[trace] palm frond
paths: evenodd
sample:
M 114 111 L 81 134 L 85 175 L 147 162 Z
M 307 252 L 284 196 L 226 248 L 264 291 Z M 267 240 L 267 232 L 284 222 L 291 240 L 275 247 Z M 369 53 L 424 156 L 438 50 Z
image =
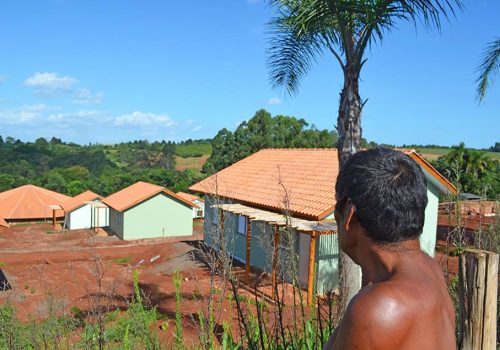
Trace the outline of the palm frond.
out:
M 478 77 L 476 80 L 477 88 L 477 99 L 480 101 L 484 100 L 487 91 L 492 84 L 495 76 L 500 69 L 500 38 L 496 38 L 495 40 L 489 43 L 483 54 L 483 58 L 480 64 L 477 69 Z
M 270 79 L 274 87 L 285 87 L 288 93 L 292 95 L 297 92 L 301 79 L 306 75 L 312 65 L 327 47 L 331 50 L 340 43 L 340 37 L 337 31 L 331 30 L 332 25 L 329 12 L 328 5 L 325 0 L 276 0 L 270 2 L 277 7 L 278 16 L 269 23 L 271 28 L 268 53 L 268 65 L 270 69 Z M 339 60 L 341 56 L 334 51 Z
M 285 26 L 280 26 L 281 29 L 276 32 L 269 41 L 268 58 L 268 65 L 270 68 L 270 79 L 274 88 L 281 87 L 285 87 L 288 93 L 292 95 L 296 93 L 300 84 L 300 80 L 305 76 L 310 69 L 311 65 L 317 61 L 317 57 L 321 54 L 322 49 L 314 35 L 304 33 L 298 35 L 298 29 L 289 27 L 286 31 Z
M 277 11 L 278 15 L 270 24 L 273 29 L 270 44 L 268 64 L 271 68 L 271 80 L 274 86 L 286 86 L 289 93 L 296 93 L 300 79 L 308 72 L 311 65 L 325 48 L 330 50 L 338 60 L 343 70 L 349 69 L 350 72 L 359 75 L 364 59 L 366 48 L 383 39 L 386 33 L 397 27 L 400 21 L 421 22 L 426 26 L 440 28 L 442 19 L 446 19 L 455 14 L 456 9 L 463 9 L 462 0 L 267 0 Z
M 456 14 L 456 9 L 463 9 L 463 5 L 461 0 L 377 0 L 373 1 L 358 1 L 357 15 L 358 24 L 361 29 L 356 50 L 356 57 L 360 63 L 363 58 L 366 47 L 378 41 L 382 41 L 385 33 L 395 29 L 400 21 L 421 22 L 428 27 L 441 28 L 441 23 L 443 18 L 448 19 Z

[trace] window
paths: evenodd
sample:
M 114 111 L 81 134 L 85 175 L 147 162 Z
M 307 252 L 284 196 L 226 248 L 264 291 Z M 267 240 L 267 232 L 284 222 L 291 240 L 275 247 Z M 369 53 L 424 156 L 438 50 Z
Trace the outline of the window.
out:
M 247 217 L 240 215 L 238 217 L 238 225 L 237 232 L 240 234 L 246 235 L 248 233 L 246 232 L 247 226 Z
M 218 222 L 218 210 L 217 208 L 213 208 L 212 213 L 212 223 L 216 225 Z
M 203 217 L 203 211 L 201 209 L 197 209 L 199 210 L 196 210 L 196 217 L 199 218 Z

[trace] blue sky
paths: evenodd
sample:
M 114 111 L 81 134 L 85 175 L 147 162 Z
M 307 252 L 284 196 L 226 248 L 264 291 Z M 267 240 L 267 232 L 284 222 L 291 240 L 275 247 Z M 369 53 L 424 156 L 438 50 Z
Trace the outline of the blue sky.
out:
M 212 138 L 221 127 L 233 129 L 242 121 L 248 119 L 261 107 L 274 114 L 285 114 L 303 118 L 320 128 L 332 129 L 336 121 L 338 98 L 342 83 L 339 68 L 331 56 L 325 55 L 304 79 L 297 96 L 287 96 L 282 90 L 272 90 L 266 65 L 267 23 L 272 15 L 264 0 L 173 0 L 167 1 L 61 0 L 4 1 L 0 6 L 0 136 L 12 136 L 27 141 L 55 135 L 65 141 L 110 143 L 138 139 L 178 141 L 189 138 Z M 380 143 L 453 145 L 461 141 L 472 147 L 489 147 L 500 140 L 500 83 L 493 86 L 483 104 L 475 102 L 474 72 L 486 44 L 500 34 L 500 0 L 468 0 L 464 11 L 445 25 L 440 33 L 404 23 L 369 52 L 360 87 L 361 96 L 368 99 L 362 119 L 364 137 Z

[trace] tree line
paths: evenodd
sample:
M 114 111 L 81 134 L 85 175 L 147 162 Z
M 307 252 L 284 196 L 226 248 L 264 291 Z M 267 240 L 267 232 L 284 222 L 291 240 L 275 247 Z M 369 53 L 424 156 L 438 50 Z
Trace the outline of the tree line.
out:
M 190 169 L 182 171 L 175 170 L 175 160 L 176 144 L 170 141 L 155 142 L 151 143 L 145 140 L 140 140 L 112 145 L 102 145 L 98 144 L 80 145 L 73 143 L 66 143 L 54 137 L 49 140 L 40 137 L 34 142 L 24 142 L 8 137 L 4 140 L 0 135 L 0 192 L 27 184 L 32 184 L 72 196 L 89 189 L 105 196 L 117 191 L 140 180 L 164 186 L 174 191 L 185 190 L 193 183 L 200 180 L 203 176 L 198 172 Z
M 338 135 L 335 130 L 319 129 L 307 123 L 305 119 L 281 115 L 272 116 L 268 111 L 260 109 L 247 121 L 243 121 L 233 132 L 223 127 L 213 139 L 188 140 L 178 143 L 169 141 L 153 142 L 139 140 L 111 145 L 92 144 L 82 145 L 67 143 L 56 137 L 50 139 L 40 138 L 33 142 L 23 142 L 10 137 L 3 139 L 0 135 L 0 192 L 29 183 L 73 196 L 88 189 L 105 196 L 117 191 L 139 180 L 146 181 L 166 187 L 173 191 L 185 191 L 194 183 L 264 148 L 330 148 L 335 146 L 338 141 Z M 496 200 L 500 193 L 499 161 L 493 160 L 485 151 L 469 149 L 463 144 L 452 146 L 447 154 L 432 162 L 439 171 L 457 184 L 461 192 L 480 194 Z M 197 157 L 210 155 L 201 172 L 194 169 L 179 171 L 175 169 L 176 156 L 189 157 Z M 380 146 L 395 148 L 395 145 L 379 144 L 362 138 L 361 145 L 364 149 Z M 402 148 L 436 148 L 436 145 L 403 145 Z M 490 150 L 497 150 L 497 142 Z
M 338 136 L 337 132 L 325 129 L 321 130 L 317 129 L 314 125 L 310 126 L 303 118 L 299 119 L 289 116 L 278 115 L 273 117 L 268 111 L 261 109 L 256 112 L 254 116 L 247 121 L 241 122 L 234 132 L 224 128 L 219 131 L 212 141 L 212 153 L 210 157 L 204 165 L 203 171 L 208 174 L 216 172 L 264 148 L 331 148 L 338 142 Z

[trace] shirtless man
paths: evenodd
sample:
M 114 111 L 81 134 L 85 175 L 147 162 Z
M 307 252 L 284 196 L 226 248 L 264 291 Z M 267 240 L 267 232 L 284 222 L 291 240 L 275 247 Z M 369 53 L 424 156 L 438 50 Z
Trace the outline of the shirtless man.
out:
M 407 155 L 393 150 L 379 148 L 357 153 L 348 162 L 338 176 L 336 187 L 336 205 L 335 212 L 341 249 L 356 263 L 361 266 L 363 274 L 363 287 L 349 304 L 341 322 L 323 349 L 328 350 L 351 350 L 355 349 L 386 350 L 396 349 L 401 350 L 455 350 L 455 314 L 442 272 L 434 260 L 421 250 L 418 239 L 423 229 L 427 199 L 426 180 L 419 166 Z

